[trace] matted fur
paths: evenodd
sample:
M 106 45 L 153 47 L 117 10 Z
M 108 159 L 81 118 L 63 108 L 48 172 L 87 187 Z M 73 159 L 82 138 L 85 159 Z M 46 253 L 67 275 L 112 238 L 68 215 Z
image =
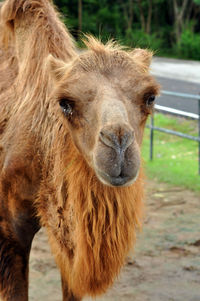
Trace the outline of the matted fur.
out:
M 74 145 L 64 119 L 54 98 L 53 82 L 46 64 L 46 57 L 50 54 L 68 63 L 70 68 L 71 62 L 79 59 L 74 49 L 74 44 L 69 34 L 60 21 L 50 2 L 46 0 L 6 0 L 1 9 L 1 19 L 0 32 L 3 38 L 0 45 L 2 52 L 0 56 L 0 64 L 5 64 L 4 73 L 8 81 L 8 75 L 11 74 L 9 85 L 6 86 L 2 76 L 0 84 L 0 160 L 1 175 L 2 179 L 10 173 L 9 181 L 12 188 L 13 198 L 19 199 L 17 175 L 26 175 L 30 179 L 27 194 L 43 225 L 47 230 L 50 244 L 63 278 L 67 281 L 69 290 L 76 296 L 81 297 L 87 294 L 94 296 L 104 292 L 113 282 L 124 262 L 126 256 L 134 244 L 136 235 L 136 229 L 141 225 L 143 188 L 142 178 L 142 171 L 134 184 L 129 187 L 109 187 L 102 184 L 97 178 L 94 172 Z M 86 43 L 92 54 L 101 53 L 102 62 L 97 64 L 105 67 L 107 63 L 104 59 L 109 59 L 109 54 L 117 50 L 120 64 L 120 48 L 111 43 L 106 46 L 90 37 Z M 88 65 L 83 62 L 82 67 L 88 69 L 93 67 L 95 62 L 91 62 L 88 56 Z M 8 211 L 11 203 L 8 198 Z M 127 61 L 131 54 L 127 52 Z M 142 72 L 146 72 L 145 64 Z

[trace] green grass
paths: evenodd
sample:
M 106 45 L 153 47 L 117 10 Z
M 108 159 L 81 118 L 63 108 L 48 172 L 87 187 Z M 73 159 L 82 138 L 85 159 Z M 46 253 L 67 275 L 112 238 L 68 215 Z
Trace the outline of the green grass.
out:
M 146 173 L 149 178 L 153 178 L 173 185 L 180 186 L 196 191 L 200 191 L 200 177 L 198 174 L 198 143 L 194 141 L 163 133 L 154 130 L 154 157 L 153 162 L 149 160 L 150 130 L 145 128 L 144 142 L 143 140 L 142 152 Z M 174 130 L 191 135 L 196 136 L 198 135 L 197 122 L 180 118 L 171 117 L 160 114 L 155 114 L 155 118 L 154 125 Z

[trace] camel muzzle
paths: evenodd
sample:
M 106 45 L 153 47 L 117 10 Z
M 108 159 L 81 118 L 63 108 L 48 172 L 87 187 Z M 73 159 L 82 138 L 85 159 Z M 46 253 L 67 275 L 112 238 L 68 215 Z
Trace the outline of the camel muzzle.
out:
M 99 139 L 95 159 L 96 172 L 98 177 L 104 184 L 112 186 L 125 186 L 130 185 L 136 180 L 140 164 L 140 160 L 138 152 L 135 146 L 136 142 L 134 136 L 134 132 L 126 123 L 121 125 L 108 125 L 102 128 L 99 134 Z

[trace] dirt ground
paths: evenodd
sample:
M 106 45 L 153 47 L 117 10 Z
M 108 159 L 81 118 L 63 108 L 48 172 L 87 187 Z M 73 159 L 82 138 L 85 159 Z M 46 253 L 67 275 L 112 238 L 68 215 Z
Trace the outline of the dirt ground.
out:
M 146 217 L 142 233 L 139 234 L 134 255 L 130 255 L 125 266 L 120 275 L 113 288 L 108 291 L 106 295 L 95 299 L 98 301 L 193 301 L 200 301 L 200 196 L 190 191 L 177 187 L 172 187 L 152 181 L 147 183 L 148 189 L 145 203 L 146 205 Z M 60 276 L 48 247 L 47 240 L 44 231 L 40 231 L 37 235 L 33 243 L 30 261 L 30 301 L 62 301 L 61 297 Z M 89 301 L 91 298 L 85 298 L 84 301 Z

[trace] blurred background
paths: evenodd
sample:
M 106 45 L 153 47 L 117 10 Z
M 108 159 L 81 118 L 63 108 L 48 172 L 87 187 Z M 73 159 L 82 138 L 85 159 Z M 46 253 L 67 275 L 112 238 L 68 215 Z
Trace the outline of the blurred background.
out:
M 189 59 L 200 60 L 200 0 L 100 0 L 54 0 L 55 3 L 63 14 L 65 23 L 68 27 L 73 35 L 78 39 L 81 32 L 94 34 L 96 36 L 100 36 L 104 40 L 110 38 L 114 38 L 129 46 L 134 47 L 150 48 L 156 51 L 156 55 Z

